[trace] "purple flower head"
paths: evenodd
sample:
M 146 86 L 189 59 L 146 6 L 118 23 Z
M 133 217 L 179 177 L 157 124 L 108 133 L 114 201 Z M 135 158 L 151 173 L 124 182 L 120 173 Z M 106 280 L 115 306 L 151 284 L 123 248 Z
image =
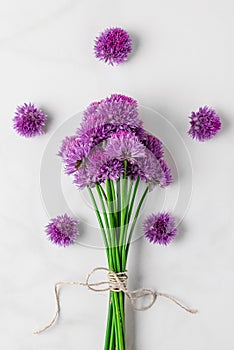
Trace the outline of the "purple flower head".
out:
M 190 117 L 190 128 L 188 132 L 191 137 L 200 141 L 204 141 L 213 138 L 216 134 L 221 128 L 221 124 L 220 117 L 216 114 L 215 110 L 212 109 L 207 106 L 203 106 L 205 107 L 200 107 L 198 111 L 196 112 L 192 112 L 191 116 Z
M 28 103 L 23 103 L 25 104 L 21 106 L 17 106 L 17 107 L 14 118 L 13 119 L 13 126 L 17 133 L 25 137 L 32 137 L 36 135 L 40 135 L 43 134 L 43 129 L 45 125 L 47 116 L 46 115 L 42 110 L 38 109 L 32 103 L 26 104 Z
M 102 146 L 99 145 L 99 146 L 93 148 L 89 155 L 87 162 L 88 162 L 87 170 L 90 180 L 91 183 L 96 183 L 100 182 L 99 176 L 99 172 L 104 163 L 108 160 L 108 157 L 104 150 Z
M 100 101 L 96 101 L 91 103 L 85 110 L 83 114 L 83 120 L 85 121 L 89 120 L 90 116 L 96 113 L 96 112 L 98 108 L 98 107 L 102 101 L 102 100 Z
M 95 184 L 91 183 L 91 182 L 89 174 L 86 166 L 84 165 L 82 165 L 74 174 L 74 184 L 76 184 L 80 190 L 81 190 L 88 186 L 92 186 Z
M 116 126 L 111 124 L 106 124 L 88 130 L 84 133 L 82 134 L 80 129 L 77 130 L 78 136 L 79 141 L 81 145 L 87 149 L 86 156 L 90 152 L 92 148 L 101 143 L 105 140 L 109 138 L 113 132 L 114 133 L 116 130 Z
M 84 112 L 81 126 L 73 136 L 65 138 L 62 143 L 59 155 L 63 160 L 65 164 L 65 171 L 69 174 L 74 173 L 74 182 L 80 189 L 102 183 L 109 179 L 115 180 L 119 179 L 124 172 L 125 162 L 127 174 L 133 181 L 139 178 L 147 183 L 152 188 L 157 185 L 164 187 L 168 186 L 172 181 L 171 171 L 163 159 L 163 146 L 161 141 L 144 130 L 142 126 L 142 122 L 139 118 L 137 106 L 137 101 L 127 96 L 119 94 L 114 94 L 109 97 L 100 101 L 91 103 Z
M 78 224 L 78 220 L 76 220 L 70 217 L 66 214 L 63 215 L 55 217 L 57 218 L 52 218 L 49 223 L 46 227 L 46 233 L 51 242 L 52 242 L 60 246 L 64 246 L 65 247 L 70 245 L 76 241 L 78 234 L 78 230 L 77 226 Z
M 164 159 L 160 159 L 159 162 L 161 168 L 161 172 L 160 185 L 162 187 L 166 187 L 170 185 L 173 181 L 173 176 L 172 178 L 171 170 L 168 166 Z
M 132 42 L 131 38 L 128 33 L 124 30 L 120 28 L 109 28 L 104 31 L 96 38 L 94 48 L 94 53 L 97 58 L 102 61 L 111 65 L 117 65 L 126 61 L 128 57 L 132 50 Z
M 155 186 L 153 185 L 158 185 L 162 187 L 166 187 L 170 185 L 172 181 L 172 177 L 170 168 L 167 166 L 166 162 L 162 159 L 157 159 L 154 154 L 147 149 L 145 153 L 145 157 L 138 160 L 136 164 L 138 168 L 138 170 L 137 170 L 135 165 L 135 169 L 134 170 L 132 166 L 133 171 L 135 171 L 135 176 L 131 176 L 136 179 L 136 173 L 141 179 L 141 180 L 151 184 L 151 189 Z
M 126 124 L 121 125 L 111 124 L 105 124 L 88 130 L 87 132 L 83 133 L 82 134 L 81 129 L 78 129 L 77 134 L 78 132 L 78 139 L 81 146 L 85 149 L 86 155 L 92 150 L 92 148 L 98 145 L 109 138 L 114 134 L 122 131 L 129 132 L 135 135 L 136 136 L 141 133 L 141 128 L 137 128 L 130 126 Z
M 75 175 L 75 183 L 81 188 L 88 186 L 93 186 L 97 183 L 103 183 L 107 179 L 116 180 L 120 177 L 123 172 L 123 162 L 116 159 L 110 159 L 102 146 L 98 145 L 99 146 L 94 147 L 90 153 L 86 161 L 85 166 L 85 171 L 81 168 Z
M 127 96 L 122 95 L 118 94 L 112 94 L 109 98 L 90 104 L 83 114 L 83 120 L 80 127 L 77 131 L 77 133 L 81 138 L 83 134 L 88 133 L 92 130 L 110 124 L 116 127 L 122 127 L 126 126 L 131 127 L 135 129 L 142 126 L 142 121 L 139 119 L 137 103 L 135 100 Z
M 143 224 L 145 237 L 152 243 L 156 243 L 164 245 L 166 245 L 170 243 L 177 233 L 177 231 L 174 217 L 171 214 L 167 213 L 160 213 L 156 214 L 152 214 L 145 219 L 144 224 Z
M 163 145 L 161 141 L 156 137 L 150 134 L 146 133 L 143 137 L 145 138 L 142 141 L 142 142 L 153 154 L 157 159 L 161 159 L 163 156 Z
M 123 162 L 120 161 L 116 159 L 110 159 L 108 155 L 105 150 L 101 147 L 99 146 L 100 147 L 95 147 L 91 152 L 88 158 L 88 166 L 87 170 L 90 178 L 90 181 L 92 184 L 105 182 L 106 179 L 116 180 L 120 177 L 123 172 Z
M 88 116 L 84 117 L 87 118 L 81 122 L 80 126 L 77 130 L 77 135 L 81 136 L 82 138 L 83 134 L 84 134 L 92 132 L 92 131 L 108 124 L 107 118 L 103 115 L 101 114 L 97 111 L 96 113 L 93 113 Z
M 72 135 L 74 136 L 67 137 L 63 140 L 61 146 L 60 150 L 58 154 L 63 159 L 65 166 L 65 172 L 70 175 L 71 174 L 78 170 L 87 152 L 87 146 L 83 145 L 79 142 L 78 138 L 76 135 Z
M 68 154 L 72 144 L 77 141 L 77 136 L 75 135 L 71 135 L 73 136 L 66 136 L 62 141 L 60 149 L 58 153 L 58 157 L 59 155 L 62 159 L 66 159 L 67 155 Z
M 146 181 L 145 177 L 144 179 L 143 177 L 143 173 L 139 167 L 138 163 L 132 163 L 134 164 L 128 163 L 127 162 L 127 167 L 126 172 L 128 177 L 130 177 L 132 181 L 134 181 L 138 178 L 140 178 L 144 181 Z
M 135 107 L 136 109 L 138 105 L 137 102 L 137 101 L 132 98 L 131 97 L 120 94 L 112 94 L 111 96 L 105 99 L 106 102 L 110 102 L 123 103 L 127 103 Z
M 102 101 L 99 106 L 98 111 L 101 115 L 106 117 L 107 122 L 119 125 L 126 124 L 130 126 L 138 127 L 142 126 L 142 122 L 139 118 L 138 108 L 137 101 L 127 96 L 119 94 L 114 94 Z
M 107 179 L 111 179 L 111 180 L 115 181 L 120 178 L 120 177 L 123 173 L 124 169 L 123 164 L 124 163 L 116 159 L 110 159 L 102 165 L 98 172 L 98 176 L 99 182 L 103 182 Z
M 140 158 L 144 158 L 145 156 L 145 147 L 133 133 L 123 131 L 112 135 L 107 141 L 106 150 L 107 155 L 111 158 L 115 158 L 122 161 L 126 160 L 130 163 L 134 163 Z

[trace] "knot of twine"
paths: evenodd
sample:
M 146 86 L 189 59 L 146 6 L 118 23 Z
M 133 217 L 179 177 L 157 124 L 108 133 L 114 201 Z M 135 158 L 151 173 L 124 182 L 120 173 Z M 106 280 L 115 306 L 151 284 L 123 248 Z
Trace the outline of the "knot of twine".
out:
M 100 293 L 106 291 L 119 292 L 123 292 L 129 299 L 134 310 L 139 311 L 144 311 L 152 307 L 158 297 L 163 297 L 173 302 L 186 311 L 192 314 L 197 313 L 197 310 L 192 309 L 184 305 L 172 296 L 167 294 L 158 292 L 150 289 L 143 288 L 137 289 L 132 291 L 127 289 L 127 283 L 128 277 L 126 272 L 115 272 L 104 267 L 95 267 L 86 277 L 85 282 L 74 281 L 66 282 L 57 282 L 54 286 L 54 288 L 56 307 L 54 316 L 49 324 L 42 328 L 37 330 L 33 331 L 34 334 L 38 334 L 43 332 L 53 326 L 59 316 L 60 308 L 59 288 L 64 285 L 76 285 L 86 287 L 90 290 Z M 107 280 L 91 283 L 90 278 L 98 271 L 105 271 L 107 274 Z M 147 298 L 145 297 L 149 297 L 149 299 L 145 306 L 137 306 L 137 300 Z

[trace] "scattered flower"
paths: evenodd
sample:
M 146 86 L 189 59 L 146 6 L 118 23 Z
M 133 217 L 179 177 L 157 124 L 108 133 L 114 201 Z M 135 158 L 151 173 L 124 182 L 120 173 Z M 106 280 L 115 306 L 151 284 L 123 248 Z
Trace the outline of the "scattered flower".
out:
M 102 61 L 111 65 L 117 65 L 126 61 L 128 57 L 132 50 L 132 42 L 131 38 L 128 33 L 124 30 L 120 28 L 109 28 L 104 31 L 96 38 L 94 48 L 94 53 L 97 58 Z
M 208 140 L 214 137 L 221 128 L 221 123 L 220 118 L 217 114 L 214 109 L 212 109 L 207 106 L 203 107 L 200 107 L 198 111 L 196 112 L 192 112 L 191 116 L 190 117 L 190 128 L 188 132 L 191 137 L 200 141 L 203 141 Z
M 166 245 L 170 243 L 177 233 L 177 231 L 174 217 L 171 214 L 167 213 L 160 213 L 156 214 L 152 214 L 146 218 L 143 225 L 145 234 L 145 237 L 152 243 L 156 243 L 164 245 Z
M 76 220 L 70 217 L 66 214 L 63 215 L 55 217 L 57 218 L 52 218 L 49 223 L 46 227 L 46 233 L 51 242 L 52 242 L 60 246 L 64 246 L 65 247 L 70 245 L 74 243 L 77 238 L 78 234 L 78 230 L 77 226 L 78 224 L 78 220 Z
M 43 129 L 45 125 L 47 116 L 46 115 L 43 111 L 35 107 L 34 104 L 30 103 L 29 104 L 25 103 L 21 106 L 17 106 L 17 107 L 14 118 L 13 119 L 13 126 L 17 133 L 25 137 L 32 137 L 36 135 L 40 135 L 43 134 Z

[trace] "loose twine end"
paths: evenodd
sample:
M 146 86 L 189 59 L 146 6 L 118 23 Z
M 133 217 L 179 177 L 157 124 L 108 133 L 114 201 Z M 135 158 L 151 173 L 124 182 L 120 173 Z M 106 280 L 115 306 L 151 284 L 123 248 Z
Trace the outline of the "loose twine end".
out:
M 104 267 L 95 267 L 87 276 L 85 282 L 72 281 L 70 282 L 57 282 L 54 286 L 55 301 L 56 305 L 55 313 L 52 319 L 49 324 L 42 328 L 37 330 L 33 330 L 33 334 L 39 334 L 43 332 L 52 327 L 55 323 L 59 315 L 60 311 L 60 307 L 59 288 L 64 285 L 76 285 L 86 287 L 90 290 L 100 293 L 105 291 L 122 292 L 128 297 L 132 306 L 135 311 L 144 311 L 152 307 L 158 297 L 162 297 L 167 299 L 173 302 L 181 308 L 188 312 L 192 314 L 195 314 L 199 311 L 188 307 L 183 304 L 177 299 L 170 295 L 151 290 L 151 289 L 142 288 L 132 291 L 127 289 L 127 283 L 128 277 L 126 272 L 115 272 Z M 90 278 L 98 271 L 105 271 L 107 274 L 107 280 L 93 283 L 90 282 Z M 145 297 L 149 297 L 148 303 L 144 306 L 137 306 L 137 301 L 140 299 L 144 299 Z

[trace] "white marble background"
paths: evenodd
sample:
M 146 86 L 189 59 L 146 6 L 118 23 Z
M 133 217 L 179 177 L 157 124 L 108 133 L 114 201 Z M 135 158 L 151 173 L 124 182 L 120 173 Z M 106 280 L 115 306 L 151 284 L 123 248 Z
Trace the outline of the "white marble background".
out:
M 186 143 L 192 158 L 193 170 L 193 193 L 189 208 L 180 227 L 180 236 L 167 248 L 150 245 L 143 239 L 133 243 L 129 266 L 131 285 L 152 287 L 176 295 L 190 305 L 199 308 L 199 313 L 193 317 L 167 301 L 161 300 L 149 311 L 135 314 L 128 307 L 128 349 L 140 350 L 147 349 L 232 350 L 234 346 L 233 322 L 234 318 L 234 279 L 233 184 L 234 168 L 232 150 L 234 143 L 232 122 L 234 113 L 233 89 L 234 79 L 233 13 L 234 5 L 233 0 L 199 0 L 195 1 L 149 0 L 142 1 L 126 0 L 113 1 L 49 0 L 32 1 L 26 0 L 0 0 L 0 62 L 1 114 L 0 135 L 1 177 L 0 186 L 1 196 L 0 219 L 1 226 L 0 259 L 0 348 L 6 350 L 51 350 L 102 349 L 106 315 L 107 295 L 97 295 L 80 288 L 64 288 L 62 292 L 62 314 L 55 328 L 39 336 L 32 335 L 32 329 L 45 325 L 54 311 L 54 301 L 51 287 L 55 281 L 81 279 L 93 266 L 106 264 L 103 251 L 78 245 L 67 249 L 60 249 L 49 244 L 43 232 L 44 226 L 49 219 L 41 199 L 39 175 L 44 150 L 54 131 L 66 120 L 83 109 L 90 101 L 102 98 L 114 92 L 127 94 L 137 99 L 140 104 L 155 108 L 174 124 Z M 97 33 L 108 26 L 123 26 L 133 35 L 135 43 L 135 51 L 128 63 L 116 68 L 110 67 L 95 60 L 92 53 L 93 40 Z M 30 140 L 21 138 L 12 130 L 12 118 L 16 105 L 29 100 L 44 108 L 50 119 L 48 130 L 44 136 Z M 190 140 L 186 134 L 188 126 L 186 116 L 194 109 L 203 104 L 213 105 L 223 118 L 223 130 L 216 138 L 207 143 L 200 144 Z

